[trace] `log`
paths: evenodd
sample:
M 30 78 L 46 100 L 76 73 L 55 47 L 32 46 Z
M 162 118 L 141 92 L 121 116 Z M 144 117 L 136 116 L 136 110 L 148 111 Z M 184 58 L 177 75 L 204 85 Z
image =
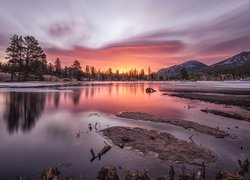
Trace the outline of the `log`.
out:
M 111 146 L 109 145 L 105 145 L 107 146 L 104 146 L 102 150 L 98 153 L 98 157 L 100 161 L 102 155 L 103 155 L 111 149 Z

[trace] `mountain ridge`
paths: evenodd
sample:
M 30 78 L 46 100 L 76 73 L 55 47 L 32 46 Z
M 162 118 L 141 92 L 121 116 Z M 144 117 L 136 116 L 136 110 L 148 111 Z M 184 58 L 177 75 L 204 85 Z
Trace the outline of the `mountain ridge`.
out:
M 250 65 L 250 51 L 244 51 L 240 53 L 225 59 L 221 60 L 220 61 L 209 66 L 203 63 L 198 60 L 189 60 L 181 64 L 179 64 L 158 70 L 156 73 L 159 76 L 161 76 L 165 74 L 170 74 L 175 75 L 179 73 L 180 73 L 181 69 L 184 68 L 188 71 L 187 72 L 191 73 L 199 71 L 205 71 L 203 72 L 214 71 L 222 71 L 228 69 L 233 69 L 238 68 L 245 65 Z
M 175 65 L 165 68 L 163 68 L 157 71 L 156 73 L 159 75 L 164 75 L 165 73 L 172 74 L 176 74 L 180 73 L 180 71 L 184 68 L 189 72 L 195 70 L 207 67 L 207 65 L 197 60 L 189 60 L 181 64 Z

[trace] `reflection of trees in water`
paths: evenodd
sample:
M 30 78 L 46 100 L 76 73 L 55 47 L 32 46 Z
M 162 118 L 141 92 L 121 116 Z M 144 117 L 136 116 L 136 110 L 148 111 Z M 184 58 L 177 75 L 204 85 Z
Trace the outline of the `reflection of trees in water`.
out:
M 54 104 L 56 108 L 58 108 L 60 101 L 60 92 L 56 92 L 54 95 Z
M 95 95 L 97 89 L 95 88 L 97 87 L 88 87 L 82 90 L 85 91 L 85 98 L 88 99 L 89 98 L 93 98 Z
M 45 104 L 45 93 L 40 93 L 20 92 L 9 92 L 11 93 L 5 95 L 7 96 L 6 103 L 6 108 L 4 114 L 4 119 L 5 119 L 7 123 L 7 127 L 9 132 L 12 133 L 20 128 L 21 128 L 23 132 L 28 131 L 35 125 L 35 122 L 41 114 L 43 112 Z
M 75 106 L 76 105 L 79 103 L 79 102 L 81 94 L 81 90 L 78 89 L 74 91 L 73 94 L 72 100 Z

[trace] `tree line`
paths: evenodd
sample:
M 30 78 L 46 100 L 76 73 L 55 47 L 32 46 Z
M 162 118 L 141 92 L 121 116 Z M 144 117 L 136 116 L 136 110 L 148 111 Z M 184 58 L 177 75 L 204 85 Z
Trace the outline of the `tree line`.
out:
M 135 68 L 136 69 L 131 69 L 127 72 L 121 72 L 117 69 L 118 70 L 113 71 L 111 67 L 106 70 L 102 70 L 90 65 L 86 65 L 83 69 L 81 66 L 80 62 L 76 59 L 70 67 L 66 66 L 62 68 L 60 59 L 58 58 L 57 58 L 54 64 L 49 63 L 49 70 L 48 74 L 51 75 L 62 78 L 65 80 L 75 79 L 78 80 L 87 80 L 108 81 L 127 81 L 144 80 L 148 80 L 152 79 L 150 75 L 147 75 L 144 69 L 142 69 L 139 71 Z M 149 74 L 149 71 L 151 75 L 151 70 L 149 66 L 147 74 L 148 73 Z
M 58 57 L 54 63 L 48 63 L 47 60 L 46 55 L 39 43 L 37 39 L 33 36 L 28 36 L 24 37 L 14 34 L 10 39 L 9 45 L 6 49 L 6 55 L 7 63 L 0 63 L 0 71 L 6 73 L 10 73 L 10 81 L 16 81 L 39 80 L 45 80 L 44 75 L 48 75 L 53 76 L 67 80 L 88 80 L 111 81 L 115 80 L 120 81 L 149 80 L 155 80 L 154 74 L 151 72 L 151 68 L 149 66 L 147 72 L 143 69 L 139 70 L 135 69 L 131 69 L 127 72 L 119 72 L 119 70 L 112 70 L 112 68 L 108 68 L 107 70 L 102 70 L 98 69 L 90 65 L 86 65 L 84 69 L 78 60 L 73 61 L 72 65 L 62 67 L 61 61 Z

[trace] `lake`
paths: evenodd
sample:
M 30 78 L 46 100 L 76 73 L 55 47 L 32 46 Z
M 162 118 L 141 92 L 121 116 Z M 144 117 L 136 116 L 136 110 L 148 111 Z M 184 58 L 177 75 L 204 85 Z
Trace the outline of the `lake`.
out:
M 189 82 L 185 83 L 177 82 L 108 82 L 104 83 L 89 83 L 83 86 L 52 88 L 0 88 L 0 179 L 13 179 L 17 176 L 29 177 L 33 179 L 38 178 L 43 170 L 52 167 L 58 167 L 65 176 L 71 176 L 77 179 L 94 179 L 103 165 L 117 166 L 118 173 L 122 175 L 125 169 L 147 169 L 151 177 L 168 174 L 169 165 L 174 164 L 175 168 L 180 169 L 183 164 L 159 160 L 154 153 L 145 155 L 137 151 L 115 147 L 109 140 L 102 136 L 98 130 L 112 126 L 118 126 L 141 127 L 170 133 L 179 138 L 190 142 L 189 137 L 193 134 L 194 142 L 210 149 L 216 153 L 218 157 L 214 163 L 208 164 L 207 169 L 208 176 L 211 176 L 219 168 L 231 170 L 237 167 L 237 160 L 250 158 L 250 137 L 250 123 L 202 112 L 199 110 L 204 108 L 223 109 L 229 109 L 238 112 L 242 111 L 249 113 L 249 109 L 233 106 L 228 106 L 181 98 L 165 95 L 159 90 L 177 87 L 186 88 L 197 86 L 197 88 L 213 88 L 228 89 L 237 88 L 250 91 L 250 82 Z M 114 116 L 123 111 L 145 112 L 150 114 L 193 121 L 213 127 L 217 127 L 234 135 L 236 139 L 229 138 L 219 139 L 205 134 L 199 133 L 169 124 L 157 123 L 124 119 Z M 99 160 L 90 161 L 91 157 L 90 148 L 97 152 L 102 149 L 105 143 L 112 145 L 112 149 Z M 150 86 L 158 91 L 148 95 L 144 90 Z M 187 165 L 187 167 L 197 169 L 197 167 Z M 90 124 L 93 129 L 88 129 Z M 79 132 L 80 136 L 76 137 Z

